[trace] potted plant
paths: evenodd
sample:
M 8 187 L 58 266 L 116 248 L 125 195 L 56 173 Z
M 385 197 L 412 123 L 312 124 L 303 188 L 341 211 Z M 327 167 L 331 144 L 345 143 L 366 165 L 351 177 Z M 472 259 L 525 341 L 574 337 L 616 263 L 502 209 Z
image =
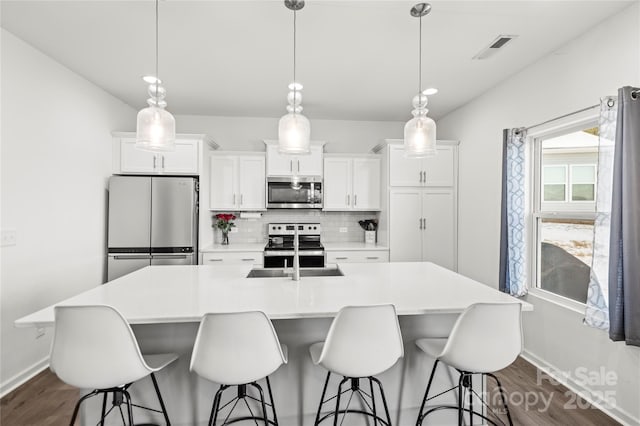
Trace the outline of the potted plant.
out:
M 222 239 L 221 244 L 224 245 L 229 245 L 229 240 L 228 235 L 232 227 L 235 227 L 235 224 L 231 221 L 236 219 L 236 216 L 230 213 L 221 213 L 215 215 L 215 221 L 213 226 L 221 230 L 222 235 Z

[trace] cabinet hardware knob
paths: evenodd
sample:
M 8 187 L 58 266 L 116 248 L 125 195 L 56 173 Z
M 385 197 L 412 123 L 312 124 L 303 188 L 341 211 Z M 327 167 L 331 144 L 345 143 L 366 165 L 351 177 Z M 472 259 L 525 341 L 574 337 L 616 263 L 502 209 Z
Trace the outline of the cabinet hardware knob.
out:
M 357 194 L 354 194 L 354 208 L 357 204 Z
M 155 154 L 153 157 L 153 169 L 155 170 L 156 168 L 157 158 Z
M 366 259 L 375 260 L 375 259 L 379 259 L 379 257 L 375 256 L 367 256 Z
M 419 174 L 419 183 L 422 183 L 422 171 L 420 171 Z
M 209 262 L 216 262 L 223 261 L 223 259 L 217 258 L 211 258 L 213 259 L 208 259 Z
M 253 258 L 244 258 L 240 260 L 244 261 L 255 261 L 255 259 Z
M 347 204 L 349 207 L 350 203 L 350 196 L 348 193 L 347 198 Z
M 422 218 L 419 218 L 419 228 L 420 230 L 423 229 L 422 226 Z
M 161 164 L 163 170 L 165 167 L 165 159 L 164 155 L 162 155 L 162 159 Z
M 345 260 L 349 258 L 347 257 L 337 257 L 334 259 L 339 260 Z

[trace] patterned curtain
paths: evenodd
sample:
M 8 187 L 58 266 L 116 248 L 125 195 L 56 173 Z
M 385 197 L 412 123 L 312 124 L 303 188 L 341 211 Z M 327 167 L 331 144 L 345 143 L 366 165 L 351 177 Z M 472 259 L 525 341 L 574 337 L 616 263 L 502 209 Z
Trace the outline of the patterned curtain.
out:
M 525 204 L 526 200 L 525 191 L 525 149 L 526 131 L 522 129 L 505 129 L 503 133 L 503 154 L 502 195 L 501 228 L 499 290 L 515 296 L 523 296 L 527 293 L 526 278 L 526 247 Z
M 585 323 L 593 327 L 605 330 L 609 330 L 608 284 L 611 211 L 615 137 L 616 133 L 617 109 L 617 97 L 607 97 L 600 100 L 599 139 L 596 202 L 596 211 L 593 242 L 593 256 L 586 304 Z

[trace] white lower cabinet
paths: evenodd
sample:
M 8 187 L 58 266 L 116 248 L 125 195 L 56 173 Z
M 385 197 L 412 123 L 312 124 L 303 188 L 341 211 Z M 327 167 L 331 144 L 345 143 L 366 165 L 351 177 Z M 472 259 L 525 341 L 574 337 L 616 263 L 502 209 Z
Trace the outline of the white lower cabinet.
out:
M 202 254 L 202 265 L 218 265 L 249 264 L 261 267 L 263 266 L 263 251 L 257 251 L 255 252 L 206 252 Z
M 385 250 L 355 250 L 333 251 L 326 250 L 326 263 L 330 264 L 337 263 L 361 263 L 388 262 L 389 260 L 389 251 Z
M 456 227 L 456 202 L 453 189 L 430 189 L 407 188 L 390 190 L 390 210 L 389 214 L 390 222 L 389 229 L 390 261 L 429 261 L 455 271 L 457 267 L 456 251 L 457 232 Z

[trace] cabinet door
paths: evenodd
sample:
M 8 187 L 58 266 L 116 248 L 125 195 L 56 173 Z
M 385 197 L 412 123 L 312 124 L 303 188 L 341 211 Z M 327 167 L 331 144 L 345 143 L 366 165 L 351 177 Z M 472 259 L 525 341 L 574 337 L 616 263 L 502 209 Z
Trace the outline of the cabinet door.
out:
M 401 145 L 391 145 L 389 155 L 390 166 L 389 175 L 389 182 L 390 186 L 423 186 L 422 180 L 423 165 L 423 159 L 407 158 L 404 154 L 404 147 Z
M 380 159 L 374 158 L 355 158 L 353 161 L 353 199 L 352 203 L 354 210 L 364 210 L 368 211 L 380 209 Z
M 210 161 L 210 210 L 223 210 L 236 208 L 237 203 L 237 187 L 236 189 L 237 158 L 233 156 L 221 156 L 213 155 Z
M 323 146 L 316 146 L 312 145 L 310 148 L 310 153 L 306 155 L 294 156 L 294 170 L 297 170 L 298 175 L 315 176 L 323 176 Z
M 450 146 L 438 146 L 436 155 L 432 157 L 428 157 L 423 160 L 423 165 L 426 176 L 426 186 L 454 186 L 454 147 Z
M 422 232 L 423 236 L 423 260 L 432 262 L 448 269 L 456 270 L 456 238 L 455 225 L 456 221 L 454 196 L 452 190 L 424 190 L 422 197 L 422 215 L 426 224 Z
M 266 148 L 267 162 L 267 176 L 292 176 L 294 169 L 294 158 L 292 155 L 282 154 L 278 151 L 278 144 L 268 144 Z
M 121 172 L 126 173 L 154 173 L 159 165 L 157 162 L 155 153 L 138 149 L 135 145 L 136 143 L 135 139 L 122 139 L 120 152 Z
M 158 153 L 160 163 L 159 167 L 166 173 L 189 174 L 198 174 L 198 141 L 190 140 L 176 140 L 175 145 L 175 151 Z
M 422 261 L 422 234 L 421 229 L 422 189 L 407 189 L 405 190 L 393 190 L 390 194 L 389 232 L 390 248 L 390 261 Z
M 246 157 L 240 156 L 238 160 L 239 168 L 239 196 L 238 205 L 240 210 L 263 210 L 266 208 L 265 197 L 266 186 L 265 175 L 265 158 L 261 156 L 251 157 Z
M 352 185 L 352 159 L 348 158 L 326 158 L 324 161 L 324 181 L 323 210 L 350 210 L 353 202 L 353 197 L 351 193 Z

